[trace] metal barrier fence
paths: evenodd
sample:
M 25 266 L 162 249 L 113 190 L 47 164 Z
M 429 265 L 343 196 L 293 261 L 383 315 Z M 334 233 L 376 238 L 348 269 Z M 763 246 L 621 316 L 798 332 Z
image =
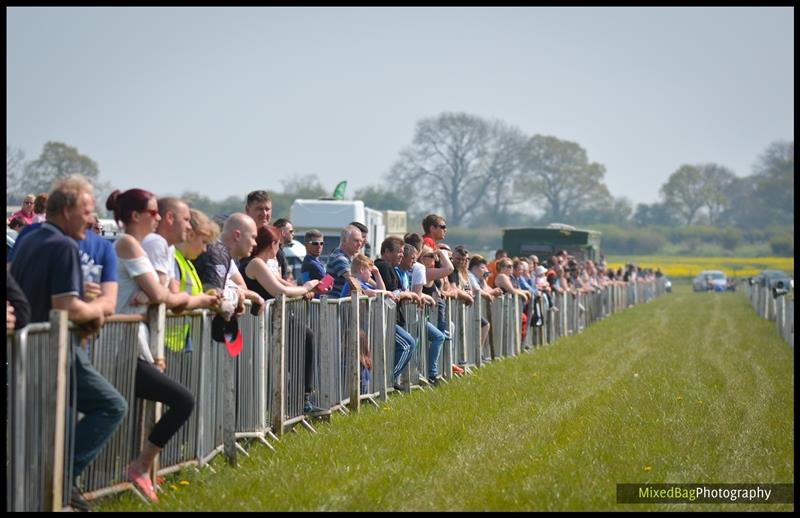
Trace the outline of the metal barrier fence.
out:
M 793 348 L 794 343 L 794 289 L 790 290 L 788 293 L 775 295 L 770 289 L 759 284 L 750 285 L 746 283 L 747 296 L 752 306 L 759 316 L 765 319 L 775 322 L 776 328 L 780 336 Z
M 71 444 L 73 426 L 69 426 L 70 371 L 73 353 L 65 312 L 52 312 L 49 323 L 31 324 L 11 335 L 7 335 L 7 440 L 6 472 L 7 484 L 7 511 L 58 511 L 68 502 L 71 474 L 64 461 L 71 458 Z
M 255 439 L 273 448 L 267 439 L 276 440 L 291 426 L 300 424 L 314 431 L 305 407 L 306 392 L 322 417 L 334 411 L 358 410 L 361 401 L 384 402 L 393 388 L 396 313 L 403 310 L 407 329 L 418 345 L 404 373 L 409 389 L 426 387 L 429 364 L 428 322 L 449 332 L 437 361 L 444 380 L 452 379 L 452 365 L 461 365 L 466 371 L 483 365 L 483 356 L 512 357 L 579 331 L 598 319 L 664 293 L 663 283 L 611 284 L 599 293 L 554 294 L 551 304 L 541 295 L 525 306 L 517 295 L 504 295 L 489 303 L 478 297 L 469 305 L 457 300 L 446 300 L 445 323 L 439 326 L 437 308 L 419 307 L 412 303 L 396 304 L 383 296 L 312 300 L 279 298 L 267 302 L 262 313 L 254 315 L 249 310 L 238 318 L 243 340 L 242 352 L 233 359 L 223 345 L 211 339 L 211 314 L 203 309 L 176 316 L 165 311 L 163 305 L 151 307 L 148 315 L 119 315 L 109 318 L 103 329 L 87 344 L 94 366 L 129 402 L 129 413 L 98 456 L 80 477 L 88 499 L 131 488 L 125 469 L 140 450 L 151 426 L 160 415 L 160 405 L 136 400 L 134 390 L 139 328 L 145 326 L 154 355 L 166 357 L 166 374 L 187 387 L 196 399 L 195 411 L 162 450 L 151 473 L 153 479 L 189 465 L 207 466 L 211 458 L 222 451 L 231 465 L 236 463 L 236 452 L 246 452 L 235 440 Z M 53 311 L 51 323 L 30 325 L 7 338 L 7 510 L 59 510 L 68 503 L 71 477 L 71 448 L 76 416 L 70 413 L 69 360 L 73 356 L 65 312 Z M 369 349 L 369 381 L 361 388 L 361 357 Z M 783 322 L 793 319 L 791 309 L 774 310 Z M 525 341 L 522 337 L 522 311 L 528 312 Z M 482 330 L 482 316 L 490 324 L 488 333 Z

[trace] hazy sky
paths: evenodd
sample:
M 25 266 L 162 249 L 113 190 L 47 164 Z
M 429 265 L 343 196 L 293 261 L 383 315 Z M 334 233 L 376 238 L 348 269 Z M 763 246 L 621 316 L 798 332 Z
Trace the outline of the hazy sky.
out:
M 282 180 L 314 174 L 331 190 L 339 180 L 348 180 L 348 197 L 360 187 L 381 183 L 400 151 L 411 143 L 417 120 L 450 111 L 503 120 L 532 136 L 539 133 L 580 143 L 591 160 L 604 164 L 610 193 L 639 202 L 657 202 L 660 184 L 683 163 L 716 162 L 748 176 L 756 159 L 773 140 L 794 140 L 794 8 L 51 8 L 7 8 L 7 144 L 22 149 L 29 160 L 38 156 L 47 140 L 63 141 L 99 163 L 101 179 L 123 189 L 137 186 L 162 194 L 196 190 L 216 200 L 261 188 L 283 190 Z

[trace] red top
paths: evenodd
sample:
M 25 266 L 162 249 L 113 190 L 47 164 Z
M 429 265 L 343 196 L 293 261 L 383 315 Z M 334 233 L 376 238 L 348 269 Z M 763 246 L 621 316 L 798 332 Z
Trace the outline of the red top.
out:
M 22 209 L 17 212 L 13 214 L 8 218 L 7 223 L 12 221 L 18 218 L 22 219 L 25 225 L 31 224 L 34 216 L 34 212 L 28 213 L 30 214 L 25 213 L 23 209 Z

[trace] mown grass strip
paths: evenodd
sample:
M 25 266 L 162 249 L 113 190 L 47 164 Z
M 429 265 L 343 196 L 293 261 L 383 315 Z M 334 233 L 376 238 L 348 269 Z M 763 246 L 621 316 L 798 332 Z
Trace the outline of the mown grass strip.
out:
M 303 431 L 285 436 L 274 453 L 255 443 L 237 469 L 227 468 L 220 458 L 213 461 L 218 473 L 185 471 L 169 478 L 157 509 L 190 511 L 321 510 L 358 511 L 403 510 L 789 510 L 794 505 L 712 504 L 682 505 L 650 504 L 616 504 L 616 483 L 785 483 L 793 481 L 793 427 L 794 419 L 793 352 L 776 334 L 771 323 L 758 319 L 741 293 L 691 293 L 686 286 L 678 286 L 675 293 L 598 322 L 582 333 L 518 358 L 502 360 L 431 392 L 395 396 L 378 410 L 369 406 L 357 415 L 335 416 L 330 424 L 319 424 L 317 436 Z M 153 510 L 127 494 L 103 500 L 101 510 Z

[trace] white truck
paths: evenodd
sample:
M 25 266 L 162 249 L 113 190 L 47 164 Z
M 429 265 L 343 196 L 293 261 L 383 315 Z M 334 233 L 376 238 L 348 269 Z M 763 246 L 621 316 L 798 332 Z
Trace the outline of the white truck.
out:
M 383 212 L 365 206 L 362 200 L 296 199 L 290 207 L 290 219 L 293 225 L 297 239 L 302 242 L 306 231 L 313 229 L 321 231 L 324 237 L 324 244 L 321 259 L 323 263 L 327 262 L 328 257 L 339 244 L 342 229 L 353 221 L 359 222 L 365 225 L 368 230 L 367 242 L 365 246 L 365 254 L 375 260 L 380 255 L 380 246 L 387 235 L 387 230 Z M 386 211 L 391 213 L 394 234 L 405 229 L 405 211 Z M 290 251 L 286 250 L 287 259 L 292 263 L 297 260 L 301 262 L 305 254 L 291 253 L 294 257 L 290 258 Z M 296 251 L 298 247 L 292 246 L 292 252 Z M 400 227 L 398 220 L 402 220 L 402 229 Z
M 325 263 L 328 255 L 339 245 L 342 229 L 353 221 L 360 222 L 368 228 L 368 237 L 364 252 L 369 256 L 374 258 L 373 250 L 379 250 L 380 244 L 385 237 L 385 228 L 383 222 L 383 214 L 379 211 L 365 207 L 363 201 L 354 200 L 296 199 L 290 209 L 290 219 L 295 229 L 295 233 L 298 240 L 302 240 L 305 232 L 311 229 L 316 229 L 322 232 L 325 241 L 322 254 Z

